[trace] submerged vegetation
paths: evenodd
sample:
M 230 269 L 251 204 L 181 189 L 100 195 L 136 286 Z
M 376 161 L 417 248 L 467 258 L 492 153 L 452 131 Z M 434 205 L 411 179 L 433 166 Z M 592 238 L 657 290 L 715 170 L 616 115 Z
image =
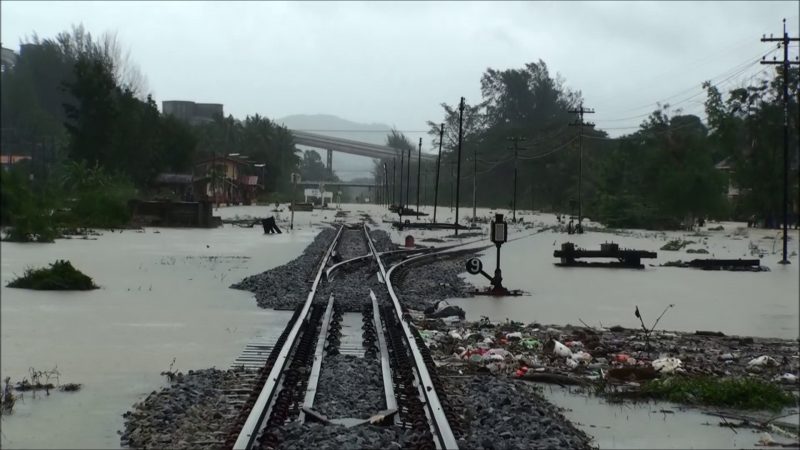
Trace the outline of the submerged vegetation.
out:
M 659 250 L 666 251 L 678 251 L 687 246 L 694 243 L 693 241 L 689 241 L 683 240 L 677 239 L 679 240 L 671 240 L 662 246 Z
M 50 268 L 28 269 L 27 268 L 24 275 L 9 282 L 8 287 L 38 290 L 90 290 L 98 288 L 90 277 L 84 274 L 73 267 L 69 261 L 58 260 L 54 263 L 50 264 Z
M 783 408 L 796 405 L 798 400 L 795 396 L 787 392 L 778 385 L 751 378 L 723 378 L 703 377 L 691 378 L 675 376 L 654 380 L 643 385 L 641 393 L 646 397 L 658 400 L 664 400 L 679 403 L 757 410 L 769 410 L 776 411 Z

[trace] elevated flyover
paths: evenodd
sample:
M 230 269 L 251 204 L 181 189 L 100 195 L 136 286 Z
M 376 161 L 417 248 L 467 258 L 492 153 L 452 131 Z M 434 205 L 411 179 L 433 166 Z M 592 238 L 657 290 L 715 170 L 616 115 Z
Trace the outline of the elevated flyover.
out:
M 379 185 L 375 183 L 355 182 L 342 181 L 344 182 L 324 181 L 301 181 L 297 183 L 298 186 L 311 187 L 317 187 L 321 185 L 328 187 L 354 187 L 373 188 Z
M 294 138 L 294 143 L 298 145 L 302 145 L 326 150 L 330 152 L 334 151 L 367 157 L 378 159 L 392 159 L 396 157 L 400 157 L 400 151 L 391 147 L 361 142 L 348 139 L 327 136 L 304 131 L 290 130 Z M 432 155 L 423 153 L 421 158 L 426 161 L 435 161 L 436 155 Z M 415 149 L 411 151 L 411 160 L 417 160 L 417 151 Z

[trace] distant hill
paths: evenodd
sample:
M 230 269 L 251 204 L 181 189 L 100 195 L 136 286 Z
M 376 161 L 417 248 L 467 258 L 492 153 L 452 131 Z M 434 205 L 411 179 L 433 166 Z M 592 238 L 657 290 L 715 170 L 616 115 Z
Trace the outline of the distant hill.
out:
M 387 135 L 391 129 L 389 125 L 375 123 L 367 124 L 354 122 L 332 115 L 316 114 L 314 115 L 293 115 L 275 120 L 290 129 L 312 132 L 318 134 L 381 145 L 385 145 Z M 334 152 L 333 159 L 333 168 L 340 179 L 349 181 L 358 178 L 371 177 L 372 159 L 365 157 Z M 324 162 L 326 157 L 325 152 L 320 152 Z M 297 146 L 303 150 L 311 148 L 303 146 Z

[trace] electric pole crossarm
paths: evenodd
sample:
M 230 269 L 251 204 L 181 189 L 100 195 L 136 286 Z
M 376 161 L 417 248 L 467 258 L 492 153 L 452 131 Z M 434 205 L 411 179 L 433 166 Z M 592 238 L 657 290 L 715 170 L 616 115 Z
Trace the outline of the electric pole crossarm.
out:
M 762 36 L 761 42 L 781 42 L 783 51 L 783 60 L 779 61 L 775 60 L 771 61 L 762 60 L 760 64 L 771 65 L 783 65 L 783 104 L 784 110 L 783 133 L 784 148 L 783 157 L 783 196 L 782 200 L 783 224 L 783 228 L 782 251 L 783 257 L 779 264 L 790 264 L 787 254 L 788 222 L 789 222 L 788 211 L 789 200 L 788 191 L 789 151 L 789 134 L 788 130 L 789 114 L 789 92 L 788 79 L 790 66 L 796 64 L 800 63 L 800 61 L 790 61 L 788 51 L 790 42 L 799 42 L 800 38 L 791 38 L 786 31 L 786 19 L 783 19 L 783 36 L 778 38 Z
M 574 122 L 569 124 L 569 126 L 579 126 L 579 163 L 578 186 L 578 223 L 577 228 L 579 233 L 582 233 L 582 146 L 583 128 L 586 127 L 592 128 L 595 124 L 584 121 L 584 114 L 590 114 L 596 112 L 592 109 L 584 108 L 582 102 L 578 109 L 568 111 L 569 113 L 578 114 L 578 119 Z

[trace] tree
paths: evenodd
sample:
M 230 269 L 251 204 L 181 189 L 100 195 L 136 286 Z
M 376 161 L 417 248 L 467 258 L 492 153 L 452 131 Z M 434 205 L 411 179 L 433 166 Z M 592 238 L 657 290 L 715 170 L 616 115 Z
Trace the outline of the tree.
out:
M 328 174 L 328 171 L 321 159 L 321 156 L 315 151 L 308 150 L 303 153 L 303 158 L 299 167 L 301 176 L 303 180 L 314 181 L 338 181 L 335 177 L 331 178 Z
M 714 167 L 711 150 L 707 141 L 708 130 L 696 115 L 670 115 L 667 104 L 652 113 L 636 133 L 620 138 L 618 147 L 603 164 L 596 211 L 599 219 L 612 227 L 655 228 L 677 228 L 681 226 L 692 227 L 696 218 L 711 215 L 719 218 L 723 211 L 723 177 Z
M 782 213 L 783 149 L 783 128 L 784 115 L 782 99 L 783 73 L 779 67 L 771 76 L 758 79 L 754 85 L 738 87 L 730 90 L 726 101 L 716 88 L 707 83 L 705 87 L 707 92 L 706 111 L 709 118 L 710 133 L 709 140 L 715 153 L 715 160 L 726 159 L 726 163 L 734 168 L 729 181 L 740 190 L 731 207 L 733 216 L 740 220 L 755 216 L 769 226 L 777 226 Z M 798 148 L 797 119 L 798 69 L 794 68 L 789 71 L 790 98 L 789 109 L 789 130 L 790 148 Z M 789 189 L 791 209 L 797 212 L 798 177 L 789 177 L 792 184 Z M 790 151 L 790 168 L 798 168 L 798 154 Z

